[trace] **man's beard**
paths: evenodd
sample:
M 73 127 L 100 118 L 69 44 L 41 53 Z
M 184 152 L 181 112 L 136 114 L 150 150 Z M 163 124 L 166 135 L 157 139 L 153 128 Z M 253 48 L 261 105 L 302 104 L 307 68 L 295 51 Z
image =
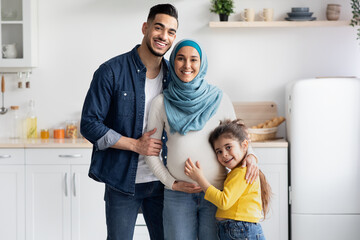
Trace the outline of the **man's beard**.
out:
M 169 49 L 167 50 L 163 53 L 159 53 L 155 52 L 155 51 L 152 47 L 150 43 L 150 41 L 146 41 L 146 44 L 148 48 L 153 55 L 157 57 L 163 57 Z

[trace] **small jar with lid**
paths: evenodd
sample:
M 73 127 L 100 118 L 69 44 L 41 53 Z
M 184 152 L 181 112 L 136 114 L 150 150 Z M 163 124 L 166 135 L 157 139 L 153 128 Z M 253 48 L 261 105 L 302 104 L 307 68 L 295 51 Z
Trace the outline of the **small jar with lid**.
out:
M 65 131 L 63 127 L 58 127 L 54 129 L 54 139 L 64 139 L 65 135 Z
M 66 121 L 66 125 L 65 136 L 67 138 L 77 138 L 77 121 L 73 120 L 69 121 Z
M 49 139 L 49 129 L 41 129 L 40 133 L 41 139 Z

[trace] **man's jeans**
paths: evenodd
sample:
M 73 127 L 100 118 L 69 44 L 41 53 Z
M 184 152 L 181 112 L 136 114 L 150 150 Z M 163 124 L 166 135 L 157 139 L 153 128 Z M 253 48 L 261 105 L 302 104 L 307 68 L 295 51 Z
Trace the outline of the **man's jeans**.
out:
M 217 229 L 215 215 L 217 209 L 216 206 L 204 199 L 204 192 L 191 194 L 182 192 L 165 189 L 164 196 L 164 234 L 166 240 L 218 240 L 217 233 Z
M 225 220 L 223 221 L 219 221 L 218 224 L 219 232 L 219 236 L 221 240 L 231 240 L 235 239 L 244 240 L 265 240 L 261 225 L 258 223 L 254 223 L 241 221 L 229 220 Z
M 141 207 L 151 240 L 160 240 L 164 239 L 163 232 L 162 218 L 163 204 L 163 197 L 164 189 L 163 184 L 159 181 L 155 181 L 153 182 L 136 184 L 135 191 L 135 196 L 126 195 L 111 188 L 106 186 L 105 190 L 106 216 L 107 231 L 108 235 L 107 240 L 132 240 L 134 231 L 135 224 L 138 212 Z

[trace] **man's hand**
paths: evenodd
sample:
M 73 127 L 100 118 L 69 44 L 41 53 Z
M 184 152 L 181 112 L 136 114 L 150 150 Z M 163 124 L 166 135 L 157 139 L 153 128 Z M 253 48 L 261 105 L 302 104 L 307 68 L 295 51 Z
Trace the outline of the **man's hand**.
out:
M 145 133 L 138 139 L 136 141 L 134 152 L 136 152 L 140 154 L 141 155 L 153 156 L 157 156 L 159 155 L 162 148 L 162 144 L 161 140 L 152 138 L 151 137 L 156 131 L 157 130 L 155 127 L 154 129 Z
M 182 181 L 175 181 L 172 187 L 172 190 L 179 191 L 187 193 L 198 193 L 202 191 L 201 187 L 196 184 L 188 182 Z
M 245 175 L 245 177 L 248 183 L 252 183 L 256 180 L 259 175 L 259 168 L 257 164 L 257 160 L 255 156 L 251 154 L 249 155 L 247 155 L 245 159 L 243 161 L 241 167 L 247 167 L 246 177 Z

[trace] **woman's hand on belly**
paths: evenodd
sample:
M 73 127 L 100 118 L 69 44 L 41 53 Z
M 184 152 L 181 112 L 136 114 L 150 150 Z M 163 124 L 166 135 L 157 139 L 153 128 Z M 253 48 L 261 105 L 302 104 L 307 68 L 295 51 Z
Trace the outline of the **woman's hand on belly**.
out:
M 201 187 L 198 185 L 193 183 L 182 181 L 175 181 L 172 187 L 172 190 L 179 191 L 187 193 L 198 193 L 202 191 Z

